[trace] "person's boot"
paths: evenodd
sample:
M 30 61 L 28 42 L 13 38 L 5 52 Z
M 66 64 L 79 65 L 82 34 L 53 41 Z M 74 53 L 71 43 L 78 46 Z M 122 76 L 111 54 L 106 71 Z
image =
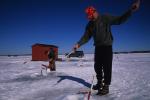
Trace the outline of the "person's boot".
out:
M 109 93 L 109 85 L 104 85 L 102 89 L 99 89 L 97 95 L 101 95 L 99 96 L 104 95 L 105 95 Z
M 92 89 L 94 90 L 98 90 L 102 88 L 103 87 L 103 83 L 102 82 L 98 82 L 95 86 L 94 84 Z

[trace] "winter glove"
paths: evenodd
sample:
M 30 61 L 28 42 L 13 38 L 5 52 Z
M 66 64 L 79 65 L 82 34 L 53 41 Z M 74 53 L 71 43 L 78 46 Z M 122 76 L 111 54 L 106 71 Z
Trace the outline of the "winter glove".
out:
M 75 47 L 74 45 L 73 50 L 74 52 L 80 47 L 79 44 L 75 44 Z
M 134 12 L 138 10 L 140 5 L 140 0 L 138 0 L 134 3 L 133 4 L 131 7 L 131 11 Z

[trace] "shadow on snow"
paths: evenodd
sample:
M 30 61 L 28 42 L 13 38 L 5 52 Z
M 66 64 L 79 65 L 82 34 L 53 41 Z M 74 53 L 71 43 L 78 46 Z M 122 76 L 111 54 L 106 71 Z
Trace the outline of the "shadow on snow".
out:
M 77 82 L 84 85 L 85 86 L 89 88 L 90 88 L 91 84 L 80 78 L 72 76 L 56 76 L 60 78 L 57 82 L 57 84 L 66 79 L 69 80 Z

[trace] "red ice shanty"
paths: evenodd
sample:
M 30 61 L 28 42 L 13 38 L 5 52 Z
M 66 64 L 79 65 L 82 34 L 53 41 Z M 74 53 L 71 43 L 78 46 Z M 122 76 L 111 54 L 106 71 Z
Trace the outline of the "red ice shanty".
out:
M 48 60 L 47 52 L 51 49 L 49 48 L 53 48 L 54 52 L 55 50 L 56 60 L 58 57 L 58 46 L 45 44 L 41 44 L 37 43 L 37 44 L 32 45 L 32 61 L 44 61 Z

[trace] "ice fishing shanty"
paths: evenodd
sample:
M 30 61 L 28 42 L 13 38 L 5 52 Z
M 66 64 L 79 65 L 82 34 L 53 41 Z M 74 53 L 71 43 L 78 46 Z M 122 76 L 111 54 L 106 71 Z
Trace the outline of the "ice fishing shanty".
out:
M 49 48 L 53 48 L 53 49 L 55 53 L 56 59 L 58 58 L 58 46 L 53 45 L 41 44 L 37 43 L 37 44 L 32 45 L 32 61 L 44 61 L 48 60 L 47 52 L 51 49 Z

